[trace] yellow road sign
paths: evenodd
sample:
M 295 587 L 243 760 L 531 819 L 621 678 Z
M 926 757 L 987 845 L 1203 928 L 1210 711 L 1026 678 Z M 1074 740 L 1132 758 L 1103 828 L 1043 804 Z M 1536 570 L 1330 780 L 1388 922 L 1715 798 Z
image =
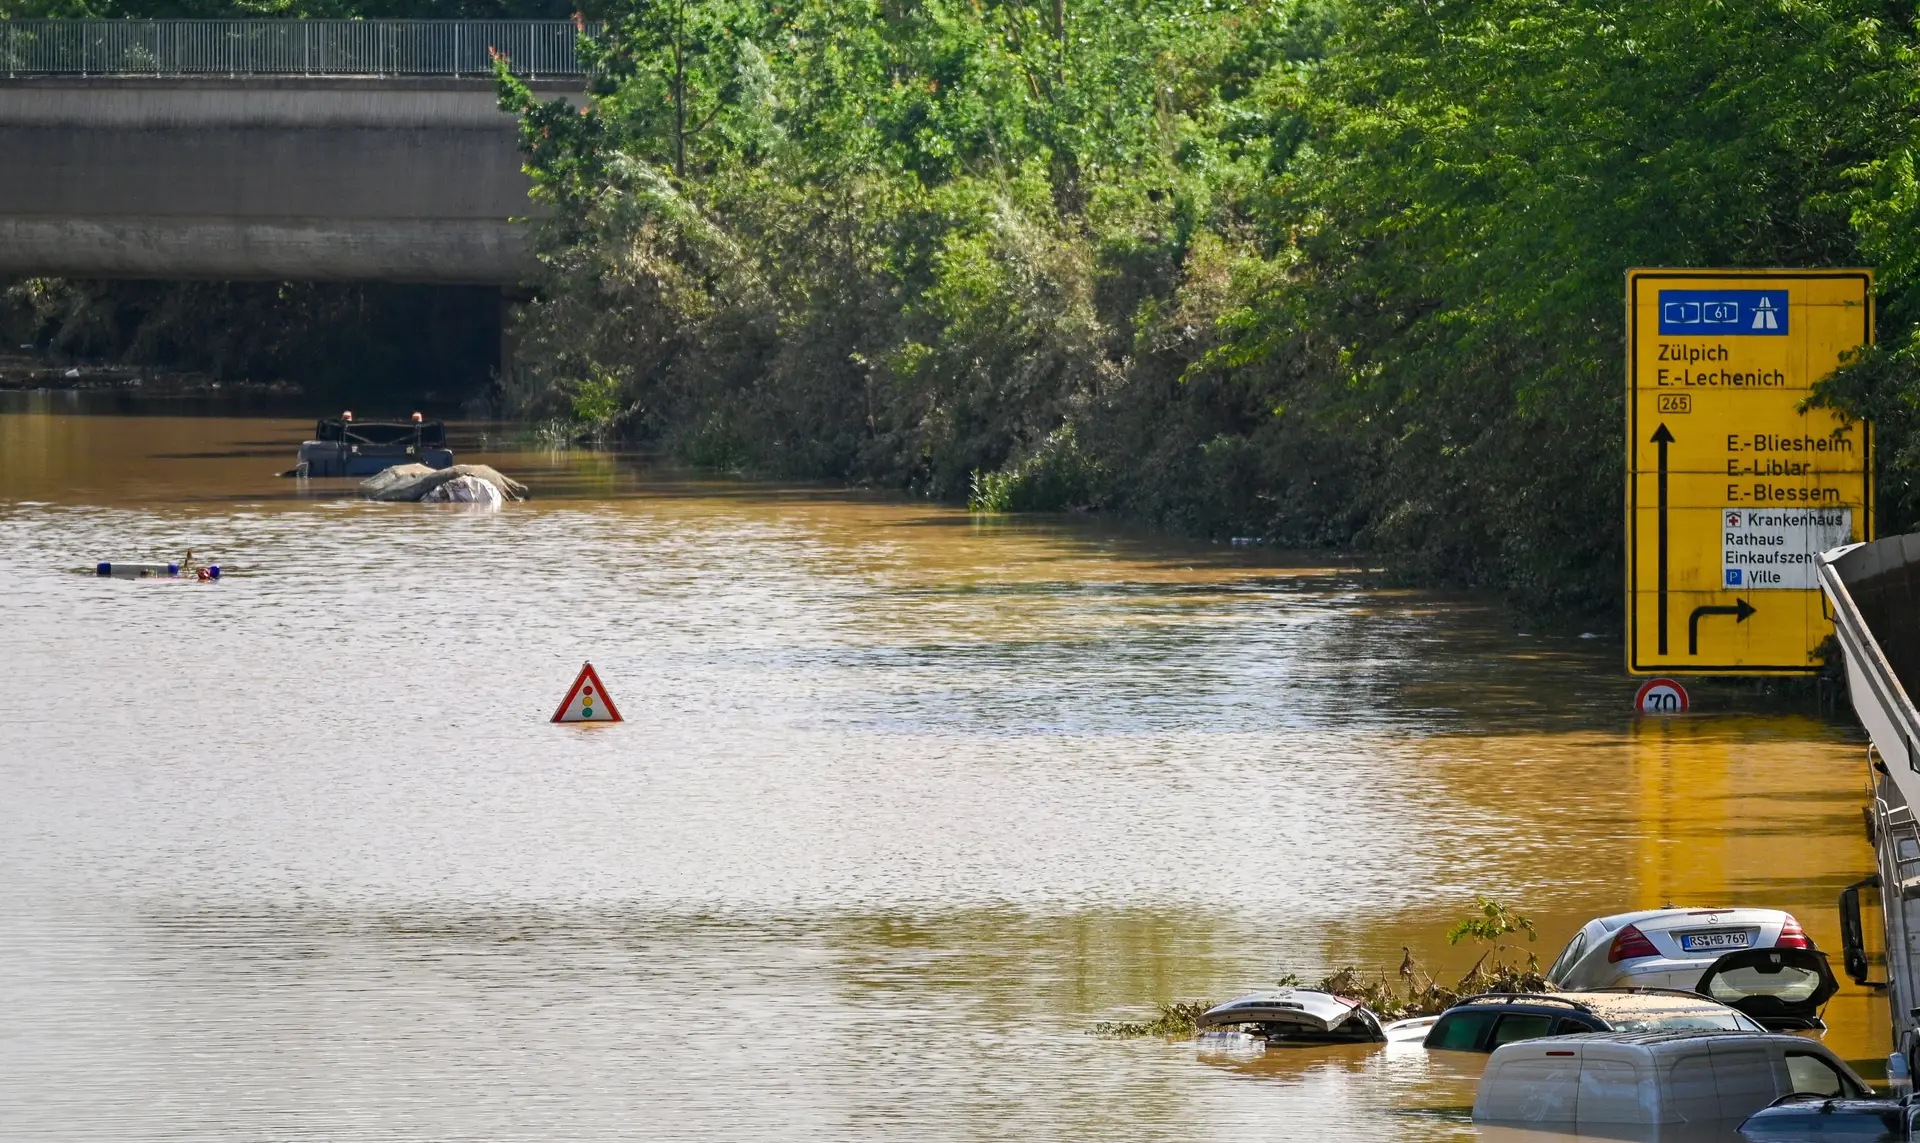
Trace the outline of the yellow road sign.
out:
M 1872 274 L 1864 270 L 1631 270 L 1627 277 L 1627 654 L 1630 673 L 1783 674 L 1818 670 L 1812 653 L 1832 630 L 1821 600 L 1813 559 L 1826 548 L 1873 538 L 1871 426 L 1844 422 L 1829 411 L 1795 409 L 1848 352 L 1872 341 Z

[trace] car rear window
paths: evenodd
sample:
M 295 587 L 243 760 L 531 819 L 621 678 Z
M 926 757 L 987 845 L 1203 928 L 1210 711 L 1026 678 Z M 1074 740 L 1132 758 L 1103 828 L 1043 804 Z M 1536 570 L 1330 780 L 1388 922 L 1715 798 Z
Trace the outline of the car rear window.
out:
M 1758 966 L 1742 967 L 1715 974 L 1708 986 L 1710 996 L 1723 1002 L 1735 1002 L 1749 997 L 1768 996 L 1788 1005 L 1807 1001 L 1819 990 L 1823 982 L 1820 973 L 1793 965 L 1773 966 L 1773 971 L 1765 972 Z
M 1428 1035 L 1424 1043 L 1428 1049 L 1468 1051 L 1477 1050 L 1482 1034 L 1499 1013 L 1495 1011 L 1455 1011 L 1443 1015 Z

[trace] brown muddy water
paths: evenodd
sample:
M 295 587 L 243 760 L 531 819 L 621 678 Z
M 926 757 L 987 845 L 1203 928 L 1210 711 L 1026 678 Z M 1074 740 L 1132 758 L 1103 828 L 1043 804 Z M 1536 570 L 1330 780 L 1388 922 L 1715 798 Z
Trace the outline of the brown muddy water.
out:
M 1169 998 L 1219 997 L 1351 963 L 1392 968 L 1407 947 L 1437 970 L 1465 967 L 1440 933 L 1484 891 L 1537 917 L 1543 962 L 1589 916 L 1666 903 L 1785 906 L 1835 950 L 1834 894 L 1871 868 L 1860 819 L 1864 745 L 1852 732 L 1805 716 L 1734 713 L 1736 695 L 1706 694 L 1698 717 L 1636 723 L 1616 640 L 1525 633 L 1482 599 L 1377 590 L 1337 561 L 1152 539 L 1090 524 L 992 519 L 874 495 L 689 479 L 606 454 L 462 450 L 529 481 L 538 499 L 500 511 L 356 502 L 343 483 L 277 481 L 311 419 L 90 415 L 77 395 L 24 393 L 0 402 L 0 911 L 0 1138 L 42 1140 L 349 1140 L 1465 1138 L 1479 1059 L 1373 1047 L 1209 1054 L 1189 1044 L 1094 1039 L 1087 1028 Z M 105 581 L 75 572 L 104 559 L 163 559 L 191 548 L 231 569 L 223 583 Z M 1830 1007 L 1828 1043 L 1855 1060 L 1885 1054 L 1884 1010 L 1851 985 Z M 627 722 L 560 728 L 545 721 L 583 659 L 592 659 Z

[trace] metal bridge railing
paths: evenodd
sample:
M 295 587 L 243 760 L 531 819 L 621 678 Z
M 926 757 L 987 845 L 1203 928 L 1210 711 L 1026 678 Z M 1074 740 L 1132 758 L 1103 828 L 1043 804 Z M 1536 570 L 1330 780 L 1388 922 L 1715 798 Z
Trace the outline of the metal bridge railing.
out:
M 480 76 L 492 74 L 492 52 L 507 55 L 513 72 L 528 78 L 582 76 L 577 50 L 581 29 L 569 21 L 259 19 L 101 20 L 27 19 L 0 22 L 0 72 L 10 77 L 44 75 L 231 75 Z

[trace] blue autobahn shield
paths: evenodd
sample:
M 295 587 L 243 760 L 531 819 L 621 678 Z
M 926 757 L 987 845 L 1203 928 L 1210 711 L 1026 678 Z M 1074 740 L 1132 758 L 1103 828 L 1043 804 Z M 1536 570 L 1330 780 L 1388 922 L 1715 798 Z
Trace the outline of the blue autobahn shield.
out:
M 1659 291 L 1659 336 L 1787 336 L 1789 329 L 1788 291 L 1783 288 L 1770 290 L 1708 290 L 1664 289 Z

